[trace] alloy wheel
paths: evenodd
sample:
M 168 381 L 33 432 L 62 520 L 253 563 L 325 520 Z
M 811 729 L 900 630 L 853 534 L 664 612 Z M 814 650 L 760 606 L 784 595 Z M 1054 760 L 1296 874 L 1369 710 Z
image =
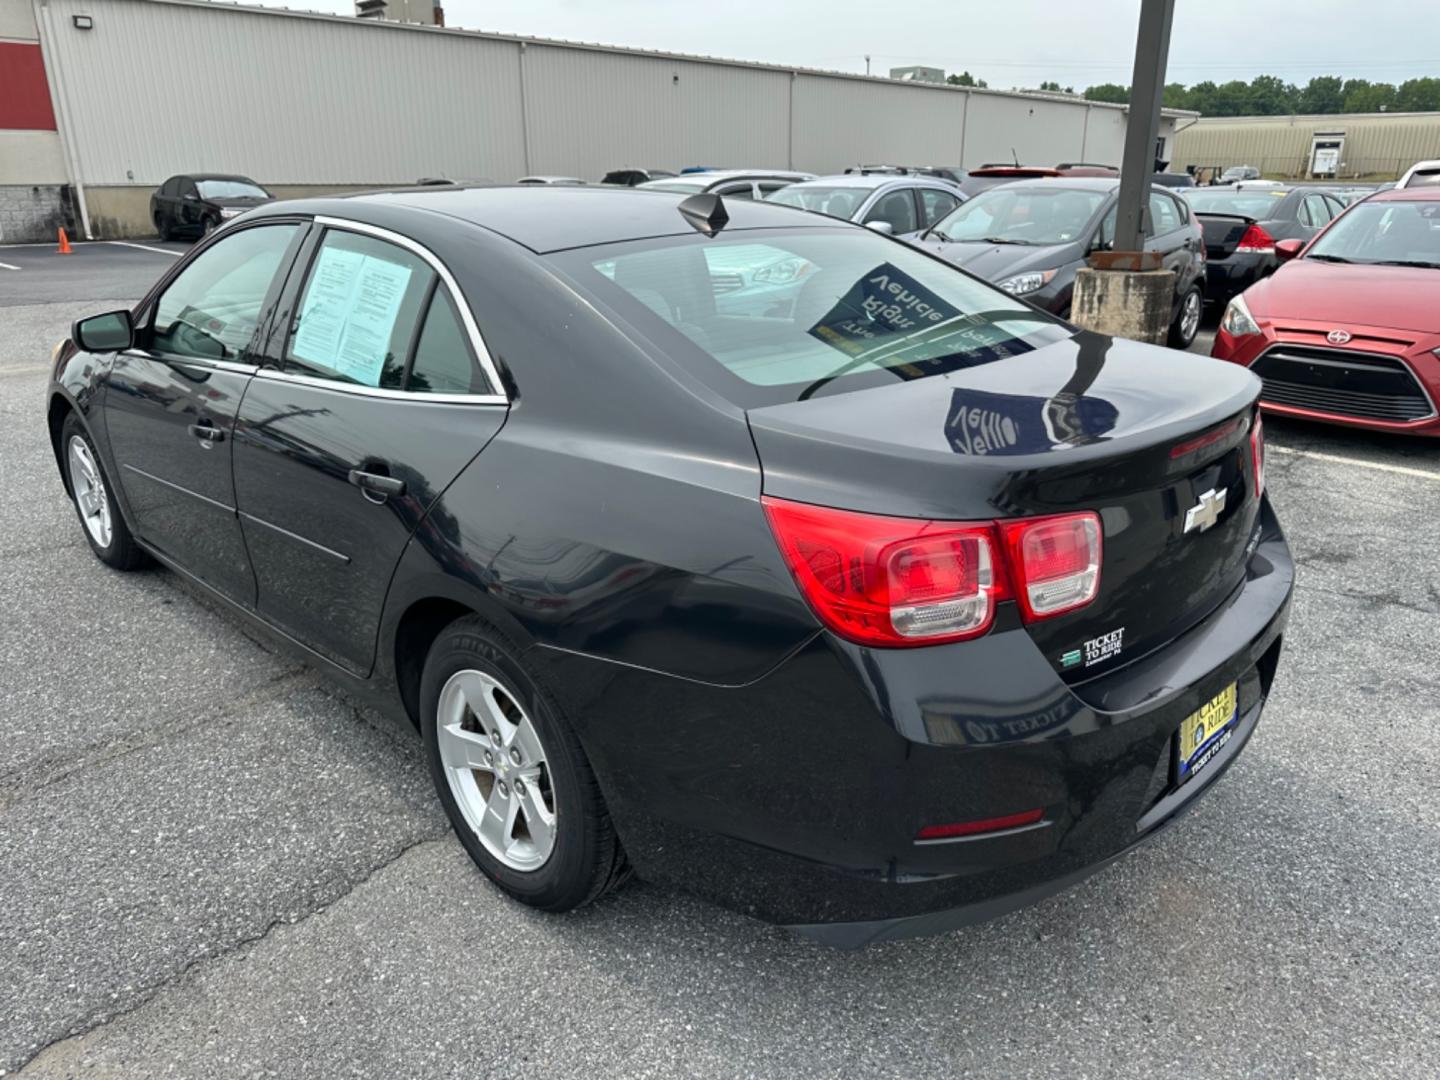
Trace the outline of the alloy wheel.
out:
M 1199 293 L 1193 290 L 1187 294 L 1182 308 L 1180 331 L 1182 339 L 1187 348 L 1197 334 L 1202 315 L 1203 304 Z
M 84 524 L 93 541 L 101 548 L 109 548 L 113 533 L 110 505 L 102 475 L 89 446 L 79 435 L 70 438 L 68 449 L 69 469 L 74 496 Z
M 438 749 L 450 790 L 461 813 L 488 853 L 512 870 L 527 872 L 539 869 L 552 854 L 556 837 L 556 802 L 546 754 L 534 724 L 515 697 L 496 679 L 472 668 L 455 673 L 440 692 L 436 730 Z

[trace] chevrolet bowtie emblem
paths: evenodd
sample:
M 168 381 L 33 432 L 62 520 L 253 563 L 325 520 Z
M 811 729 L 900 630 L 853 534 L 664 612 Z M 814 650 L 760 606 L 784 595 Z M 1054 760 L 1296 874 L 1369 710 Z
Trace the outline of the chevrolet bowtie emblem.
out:
M 1193 531 L 1203 532 L 1215 525 L 1226 503 L 1226 489 L 1212 489 L 1200 495 L 1196 505 L 1187 510 L 1184 523 L 1184 532 L 1188 534 Z

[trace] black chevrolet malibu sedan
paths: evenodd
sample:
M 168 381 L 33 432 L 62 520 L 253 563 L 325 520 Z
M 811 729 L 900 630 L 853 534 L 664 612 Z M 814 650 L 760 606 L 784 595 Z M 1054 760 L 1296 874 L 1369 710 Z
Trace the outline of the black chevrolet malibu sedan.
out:
M 1273 682 L 1293 579 L 1291 555 L 1264 492 L 1256 378 L 1234 366 L 1081 332 L 927 254 L 858 226 L 767 204 L 592 188 L 440 188 L 273 205 L 221 230 L 178 263 L 136 308 L 81 320 L 57 350 L 46 404 L 56 458 L 94 553 L 117 570 L 158 559 L 422 733 L 440 800 L 476 864 L 511 896 L 549 911 L 577 907 L 637 872 L 841 945 L 940 930 L 1024 904 L 1078 880 L 1170 822 L 1221 775 L 1251 736 Z

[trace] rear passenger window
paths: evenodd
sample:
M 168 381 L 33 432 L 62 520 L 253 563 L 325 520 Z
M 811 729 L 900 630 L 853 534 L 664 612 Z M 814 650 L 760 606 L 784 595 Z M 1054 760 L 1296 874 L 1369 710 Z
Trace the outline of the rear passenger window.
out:
M 398 389 L 403 386 L 406 362 L 419 320 L 435 275 L 423 259 L 407 250 L 377 238 L 339 230 L 329 230 L 316 250 L 289 334 L 284 367 L 294 373 L 360 385 Z
M 1165 235 L 1176 230 L 1180 227 L 1179 211 L 1173 199 L 1168 196 L 1153 192 L 1150 197 L 1150 214 L 1152 221 L 1154 235 Z
M 419 393 L 468 394 L 488 393 L 489 388 L 479 370 L 469 346 L 468 338 L 448 289 L 442 286 L 435 290 L 415 352 L 413 363 L 404 389 Z

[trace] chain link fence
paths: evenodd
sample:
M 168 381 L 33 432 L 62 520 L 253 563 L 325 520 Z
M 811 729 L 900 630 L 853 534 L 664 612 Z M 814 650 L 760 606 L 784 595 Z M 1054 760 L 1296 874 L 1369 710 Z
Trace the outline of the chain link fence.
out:
M 1347 158 L 1341 161 L 1334 173 L 1312 173 L 1310 158 L 1303 156 L 1264 157 L 1257 160 L 1235 161 L 1218 164 L 1195 165 L 1191 170 L 1200 184 L 1208 183 L 1213 178 L 1217 179 L 1227 169 L 1240 165 L 1258 168 L 1262 178 L 1277 180 L 1325 180 L 1381 183 L 1396 180 L 1416 162 L 1409 158 Z

